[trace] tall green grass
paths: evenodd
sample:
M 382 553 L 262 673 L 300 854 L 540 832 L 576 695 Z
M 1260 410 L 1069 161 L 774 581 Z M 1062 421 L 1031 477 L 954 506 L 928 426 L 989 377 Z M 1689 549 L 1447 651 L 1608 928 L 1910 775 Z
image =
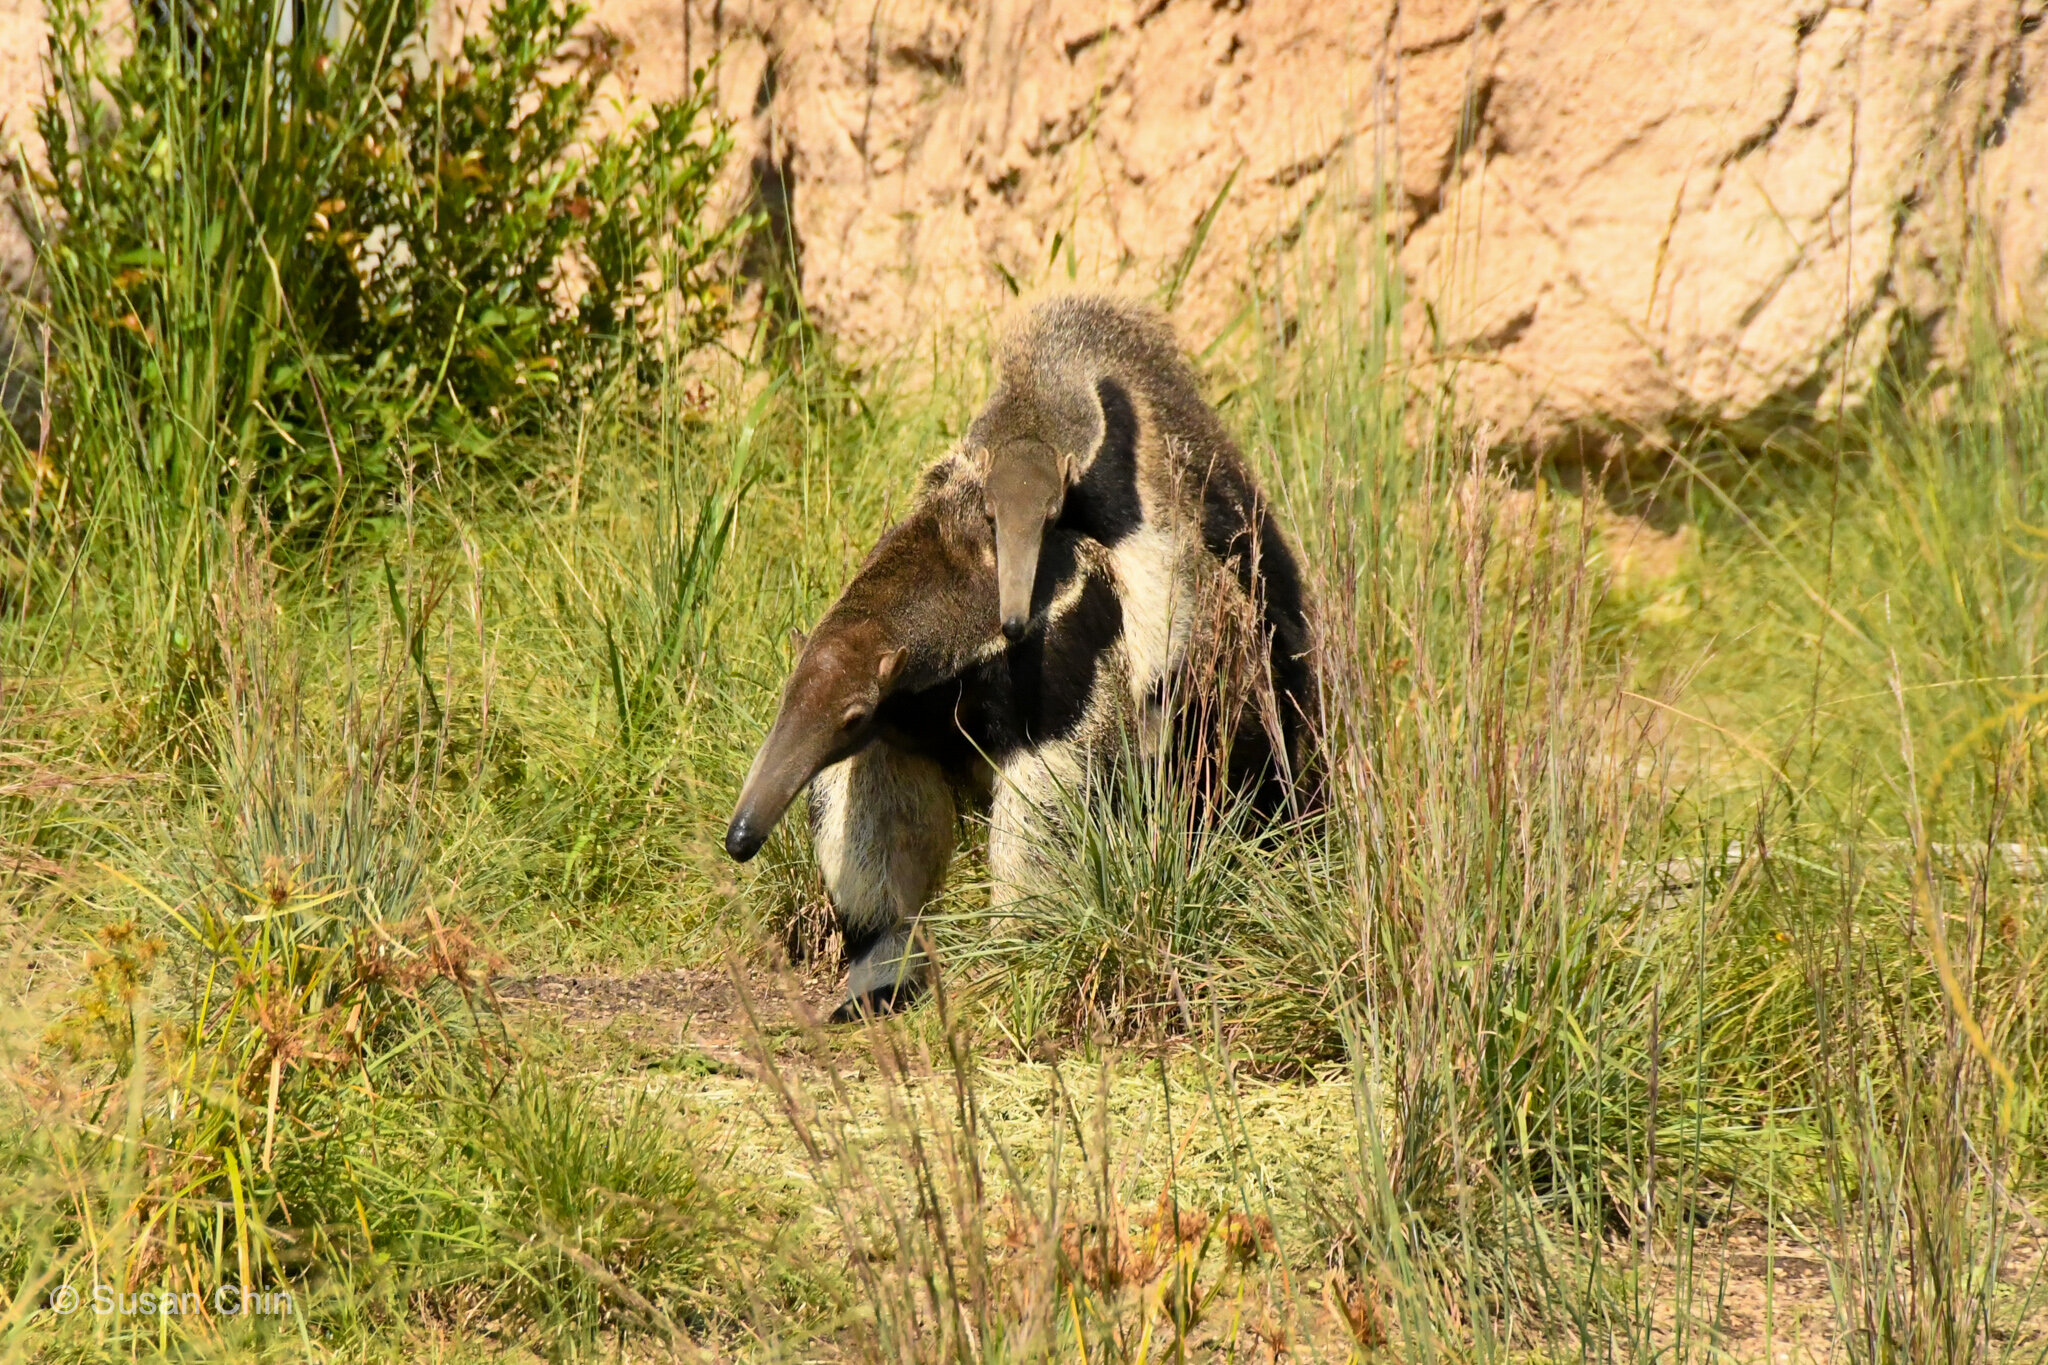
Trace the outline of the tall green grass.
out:
M 546 430 L 561 407 L 620 381 L 648 383 L 722 329 L 729 292 L 713 276 L 751 220 L 714 220 L 707 199 L 730 146 L 701 78 L 683 99 L 655 104 L 607 127 L 620 48 L 572 2 L 523 0 L 487 7 L 454 64 L 425 62 L 426 11 L 407 0 L 341 7 L 246 0 L 143 11 L 123 52 L 104 42 L 98 8 L 82 0 L 51 11 L 50 94 L 37 115 L 48 167 L 20 198 L 36 247 L 50 357 L 51 424 L 22 473 L 34 486 L 32 534 L 20 535 L 7 597 L 18 611 L 53 608 L 79 572 L 112 577 L 104 604 L 120 614 L 134 684 L 150 692 L 164 732 L 173 736 L 221 663 L 205 600 L 227 535 L 275 538 L 278 553 L 314 556 L 321 574 L 416 476 L 476 473 L 523 447 L 500 440 L 507 432 Z
M 1112 765 L 1117 800 L 1075 794 L 1053 887 L 992 921 L 971 912 L 942 921 L 942 937 L 1005 1045 L 1042 1055 L 1049 1039 L 1180 1038 L 1258 1067 L 1346 1057 L 1358 1098 L 1348 1186 L 1317 1209 L 1345 1273 L 1373 1285 L 1403 1355 L 1712 1355 L 1728 1272 L 1714 1247 L 1745 1225 L 1821 1253 L 1831 1268 L 1837 1348 L 1867 1360 L 2029 1359 L 2041 1349 L 2044 1305 L 2034 1278 L 2001 1269 L 2039 1233 L 2040 752 L 2043 594 L 2037 550 L 2044 395 L 2026 368 L 1987 354 L 1961 389 L 1932 397 L 1894 386 L 1863 416 L 1822 432 L 1825 462 L 1733 465 L 1709 448 L 1684 453 L 1698 608 L 1633 594 L 1611 512 L 1455 439 L 1405 433 L 1383 348 L 1337 330 L 1233 393 L 1271 485 L 1293 494 L 1318 594 L 1337 834 L 1263 847 L 1230 826 L 1190 838 L 1179 792 L 1128 760 Z
M 92 957 L 29 992 L 7 1035 L 8 1113 L 37 1120 L 10 1138 L 5 1160 L 23 1179 L 1 1247 L 13 1292 L 2 1330 L 16 1347 L 254 1347 L 278 1333 L 347 1343 L 426 1317 L 484 1323 L 552 1351 L 616 1328 L 681 1340 L 743 1309 L 734 1263 L 763 1258 L 728 1242 L 735 1191 L 674 1107 L 649 1096 L 628 1104 L 523 1061 L 489 991 L 492 955 L 451 896 L 435 847 L 447 838 L 447 775 L 463 763 L 397 628 L 335 695 L 310 684 L 266 565 L 246 554 L 217 598 L 231 661 L 226 694 L 205 713 L 207 776 L 180 804 L 140 798 L 102 832 L 103 876 L 61 879 L 39 912 L 100 925 Z M 139 1320 L 53 1314 L 57 1290 L 211 1290 L 222 1283 L 293 1295 L 297 1318 Z
M 617 49 L 579 32 L 582 11 L 546 3 L 500 7 L 454 71 L 416 63 L 422 15 L 405 5 L 335 11 L 256 4 L 143 16 L 131 51 L 113 60 L 80 5 L 53 14 L 50 178 L 37 186 L 53 403 L 32 523 L 9 523 L 6 639 L 4 841 L 12 921 L 4 1038 L 7 1306 L 0 1327 L 10 1353 L 211 1352 L 362 1340 L 440 1319 L 571 1352 L 614 1327 L 682 1339 L 740 1303 L 726 1231 L 732 1192 L 670 1105 L 630 1107 L 523 1063 L 489 992 L 493 954 L 462 879 L 474 851 L 507 864 L 489 802 L 519 789 L 522 832 L 562 845 L 568 885 L 588 830 L 622 846 L 632 831 L 528 788 L 522 731 L 493 708 L 495 611 L 474 513 L 511 504 L 565 423 L 538 390 L 584 398 L 639 443 L 626 482 L 647 533 L 574 633 L 587 659 L 607 660 L 618 724 L 585 735 L 571 783 L 623 805 L 635 774 L 605 773 L 689 694 L 677 676 L 711 658 L 712 595 L 747 473 L 699 466 L 682 384 L 644 358 L 685 354 L 721 316 L 703 269 L 737 232 L 698 218 L 725 147 L 701 92 L 610 138 L 590 125 Z M 67 1317 L 51 1298 L 65 1284 L 78 1293 L 244 1288 L 292 1295 L 295 1312 L 279 1319 Z M 564 257 L 582 255 L 582 296 L 566 308 L 554 297 Z
M 322 1339 L 370 1339 L 426 1314 L 566 1344 L 595 1321 L 664 1342 L 710 1331 L 919 1359 L 1150 1358 L 1275 1335 L 1339 1358 L 1363 1337 L 1407 1357 L 1713 1355 L 1731 1229 L 1820 1254 L 1833 1271 L 1836 1340 L 1859 1360 L 2031 1359 L 2040 1296 L 2000 1268 L 2031 1245 L 2040 1178 L 2036 734 L 2031 462 L 1965 464 L 1972 443 L 2039 419 L 2029 392 L 1939 418 L 1905 409 L 1841 432 L 1842 466 L 1753 473 L 1742 488 L 1692 485 L 1697 607 L 1677 616 L 1620 583 L 1612 514 L 1459 441 L 1404 435 L 1371 357 L 1340 338 L 1310 338 L 1230 405 L 1272 488 L 1345 509 L 1289 518 L 1316 573 L 1336 809 L 1317 830 L 1190 829 L 1182 791 L 1134 761 L 1113 766 L 1117 800 L 1076 810 L 1054 887 L 994 925 L 979 913 L 971 855 L 938 926 L 950 994 L 942 1013 L 908 1019 L 834 1092 L 800 1070 L 777 1095 L 831 1240 L 862 1251 L 842 1273 L 707 1303 L 708 1276 L 772 1277 L 724 1201 L 758 1199 L 644 1111 L 587 1088 L 555 1093 L 447 983 L 393 993 L 375 1104 L 302 1061 L 284 1065 L 260 1028 L 217 1033 L 218 1133 L 192 1149 L 233 1153 L 249 1227 L 272 1229 L 271 1274 L 320 1290 Z M 221 702 L 202 704 L 188 757 L 128 795 L 133 822 L 77 786 L 12 797 L 10 839 L 74 870 L 106 860 L 192 923 L 204 888 L 217 929 L 193 936 L 119 878 L 80 897 L 76 871 L 43 880 L 30 904 L 114 931 L 68 987 L 70 1034 L 15 1053 L 16 1066 L 143 1079 L 145 1132 L 169 1113 L 159 1022 L 198 962 L 250 963 L 236 1010 L 347 1022 L 357 978 L 321 974 L 323 934 L 433 913 L 516 964 L 700 961 L 749 940 L 801 878 L 733 879 L 714 837 L 788 661 L 784 632 L 817 612 L 893 509 L 891 494 L 972 405 L 961 389 L 857 404 L 789 378 L 698 418 L 676 397 L 628 398 L 561 428 L 547 474 L 495 504 L 422 479 L 379 555 L 343 562 L 338 594 L 243 555 L 213 600 L 253 621 Z M 1048 1087 L 1036 1131 L 984 1124 L 976 1108 L 1051 1055 L 1114 1067 L 1132 1043 L 1170 1058 L 1165 1091 L 1225 1120 L 1245 1078 L 1339 1074 L 1354 1098 L 1336 1157 L 1242 1146 L 1243 1190 L 1226 1198 L 1131 1156 L 1151 1142 L 1130 1106 Z M 121 1144 L 89 1137 L 84 1113 L 10 1154 L 32 1188 L 86 1210 L 52 1222 L 16 1211 L 15 1266 L 120 1265 Z M 35 761 L 58 772 L 125 703 L 83 668 L 39 685 Z M 190 1213 L 179 1246 L 233 1265 L 241 1243 Z M 1228 1214 L 1274 1224 L 1275 1248 L 1233 1261 Z M 329 1127 L 385 1158 L 339 1164 L 311 1135 Z M 189 1208 L 237 1207 L 224 1160 Z M 1897 507 L 1946 497 L 1944 543 Z M 1832 537 L 1806 524 L 1838 476 Z M 393 936 L 431 956 L 432 927 Z
M 1752 1235 L 1826 1262 L 1834 1350 L 1867 1362 L 2038 1360 L 2048 1336 L 2030 1258 L 2041 1247 L 2043 1032 L 2048 397 L 2027 357 L 1987 354 L 1941 390 L 1893 379 L 1866 412 L 1817 427 L 1798 452 L 1686 444 L 1651 507 L 1616 509 L 1465 434 L 1399 364 L 1394 294 L 1261 297 L 1226 338 L 1189 338 L 1310 566 L 1333 810 L 1298 829 L 1193 819 L 1186 784 L 1131 754 L 1107 756 L 1100 789 L 1071 793 L 1041 892 L 990 916 L 971 822 L 934 932 L 945 971 L 933 1008 L 849 1037 L 760 1024 L 756 1068 L 700 1127 L 687 1084 L 584 1077 L 490 996 L 489 972 L 766 962 L 771 931 L 813 948 L 826 936 L 800 830 L 742 874 L 716 839 L 790 661 L 789 628 L 810 625 L 973 410 L 986 378 L 972 345 L 856 378 L 799 327 L 760 369 L 712 361 L 647 377 L 595 360 L 580 404 L 452 425 L 409 379 L 392 425 L 333 423 L 337 360 L 267 265 L 323 209 L 298 189 L 222 220 L 237 181 L 196 131 L 222 97 L 176 75 L 191 52 L 165 36 L 160 142 L 177 191 L 134 205 L 162 257 L 58 263 L 53 309 L 71 501 L 15 584 L 0 646 L 0 892 L 10 901 L 0 1235 L 8 1348 L 24 1355 L 279 1349 L 263 1324 L 58 1322 L 45 1307 L 55 1284 L 262 1283 L 303 1295 L 299 1350 L 380 1353 L 420 1331 L 568 1356 L 629 1335 L 634 1349 L 925 1360 L 1296 1358 L 1714 1358 L 1728 1349 L 1731 1237 Z M 368 24 L 338 39 L 255 42 L 234 143 L 252 175 L 384 138 L 363 88 L 301 99 L 320 57 L 392 70 Z M 1669 529 L 1672 571 L 1647 591 L 1631 576 L 1630 509 Z M 405 344 L 437 357 L 465 305 L 438 293 Z M 509 63 L 548 31 L 532 9 L 496 50 Z

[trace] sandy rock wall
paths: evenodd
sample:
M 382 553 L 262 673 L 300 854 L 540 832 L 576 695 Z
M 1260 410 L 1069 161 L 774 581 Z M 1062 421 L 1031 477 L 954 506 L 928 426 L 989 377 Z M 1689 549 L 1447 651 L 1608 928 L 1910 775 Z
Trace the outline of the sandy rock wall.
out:
M 39 144 L 33 119 L 43 89 L 43 58 L 47 29 L 40 0 L 0 0 L 0 156 L 12 157 L 18 150 L 31 156 Z M 29 283 L 33 262 L 26 238 L 5 208 L 0 208 L 0 289 L 17 291 Z
M 694 66 L 714 58 L 719 97 L 742 138 L 734 188 L 782 216 L 808 308 L 853 354 L 877 359 L 980 328 L 1020 289 L 1101 284 L 1168 298 L 1188 340 L 1205 347 L 1256 308 L 1282 333 L 1302 308 L 1337 298 L 1340 255 L 1369 283 L 1379 260 L 1400 286 L 1405 347 L 1453 384 L 1470 414 L 1537 448 L 1611 437 L 1653 443 L 1693 419 L 1768 429 L 1786 413 L 1856 395 L 1890 348 L 1910 339 L 1957 347 L 1959 286 L 1974 281 L 2007 326 L 2048 324 L 2048 0 L 1342 0 L 596 0 L 597 17 L 631 42 L 637 96 L 673 95 Z M 0 89 L 10 138 L 27 132 L 40 18 L 34 0 L 0 0 Z
M 1958 346 L 1958 286 L 1974 280 L 2007 325 L 2048 325 L 2048 0 L 1714 0 L 986 0 L 713 0 L 608 0 L 599 12 L 637 42 L 644 89 L 656 90 L 717 52 L 721 92 L 767 185 L 786 199 L 807 304 L 855 353 L 882 354 L 1000 310 L 1012 291 L 1065 281 L 1169 292 L 1190 341 L 1204 346 L 1253 305 L 1285 329 L 1290 311 L 1329 288 L 1333 244 L 1362 262 L 1388 258 L 1402 285 L 1405 342 L 1454 382 L 1470 413 L 1537 447 L 1611 435 L 1652 443 L 1693 419 L 1768 429 L 1787 412 L 1855 396 L 1890 348 L 1911 340 Z

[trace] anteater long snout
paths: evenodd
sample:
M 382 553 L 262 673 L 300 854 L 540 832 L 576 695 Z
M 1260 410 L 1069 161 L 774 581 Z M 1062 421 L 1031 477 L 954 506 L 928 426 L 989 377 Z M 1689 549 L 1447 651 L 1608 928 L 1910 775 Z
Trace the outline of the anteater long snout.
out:
M 786 709 L 778 718 L 752 764 L 724 838 L 724 850 L 736 861 L 745 862 L 752 858 L 766 842 L 797 795 L 811 780 L 823 765 L 815 738 L 803 732 L 812 727 L 795 724 Z
M 999 515 L 997 519 L 998 606 L 1001 629 L 1006 639 L 1015 642 L 1024 636 L 1031 614 L 1031 603 L 1046 522 L 1034 508 L 1030 516 L 1007 517 Z
M 1066 490 L 1066 464 L 1051 446 L 1028 436 L 1005 443 L 992 457 L 986 483 L 987 506 L 994 522 L 999 618 L 1004 636 L 1013 642 L 1021 638 L 1028 627 L 1043 538 L 1061 508 Z
M 734 816 L 724 839 L 724 847 L 729 856 L 742 863 L 751 859 L 765 842 L 774 827 L 774 822 L 764 821 L 743 807 Z

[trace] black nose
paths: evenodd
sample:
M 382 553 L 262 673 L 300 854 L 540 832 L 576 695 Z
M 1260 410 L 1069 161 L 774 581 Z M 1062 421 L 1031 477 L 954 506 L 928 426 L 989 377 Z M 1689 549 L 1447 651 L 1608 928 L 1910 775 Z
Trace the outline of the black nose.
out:
M 756 832 L 749 818 L 744 814 L 735 817 L 729 827 L 724 842 L 724 847 L 729 856 L 738 862 L 744 863 L 755 855 L 765 841 L 765 834 Z
M 1002 633 L 1006 639 L 1012 642 L 1018 641 L 1025 634 L 1027 623 L 1025 618 L 1018 616 L 1005 617 L 1001 624 Z

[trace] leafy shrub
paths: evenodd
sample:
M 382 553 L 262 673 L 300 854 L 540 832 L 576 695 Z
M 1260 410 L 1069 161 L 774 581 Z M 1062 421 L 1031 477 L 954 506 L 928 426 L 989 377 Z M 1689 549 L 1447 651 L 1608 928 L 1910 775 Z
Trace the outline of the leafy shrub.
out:
M 413 0 L 305 4 L 292 26 L 268 0 L 215 0 L 139 8 L 134 48 L 111 65 L 89 0 L 59 0 L 50 7 L 52 91 L 38 117 L 49 165 L 27 209 L 48 281 L 60 390 L 60 443 L 69 474 L 120 523 L 148 531 L 151 496 L 202 509 L 227 500 L 283 529 L 315 533 L 401 477 L 405 433 L 428 421 L 451 433 L 532 423 L 553 399 L 585 394 L 659 325 L 683 347 L 698 345 L 722 323 L 713 264 L 737 227 L 703 229 L 707 198 L 730 145 L 702 83 L 615 133 L 599 127 L 600 86 L 617 68 L 619 44 L 603 32 L 578 32 L 588 11 L 573 0 L 506 0 L 451 65 L 423 63 L 425 8 Z
M 604 30 L 577 31 L 588 9 L 569 0 L 506 0 L 490 13 L 485 31 L 465 38 L 460 66 L 417 73 L 409 61 L 392 62 L 378 76 L 390 113 L 385 140 L 375 130 L 349 143 L 328 212 L 315 222 L 316 238 L 348 258 L 359 293 L 343 318 L 356 363 L 369 372 L 396 365 L 409 387 L 440 382 L 450 398 L 471 413 L 516 414 L 549 393 L 585 394 L 600 383 L 618 348 L 673 320 L 685 347 L 707 339 L 723 318 L 712 262 L 733 229 L 704 230 L 708 194 L 731 144 L 710 113 L 702 68 L 683 100 L 655 104 L 624 137 L 593 130 L 602 82 L 617 70 L 620 42 Z M 566 262 L 582 287 L 573 309 L 562 306 Z M 551 81 L 548 73 L 567 65 L 568 77 Z

